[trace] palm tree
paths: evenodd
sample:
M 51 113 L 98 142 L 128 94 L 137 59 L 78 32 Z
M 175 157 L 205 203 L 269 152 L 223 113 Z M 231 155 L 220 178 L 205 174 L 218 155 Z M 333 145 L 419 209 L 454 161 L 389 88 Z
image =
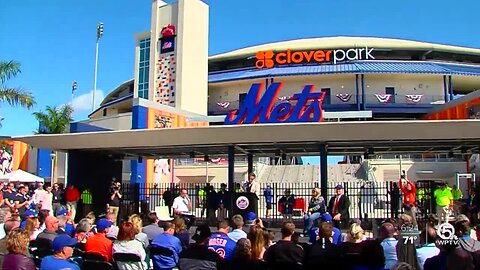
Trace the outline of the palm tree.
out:
M 69 132 L 69 124 L 73 121 L 72 117 L 73 109 L 70 105 L 62 105 L 60 108 L 49 106 L 46 107 L 46 112 L 34 112 L 33 114 L 39 122 L 39 127 L 36 133 L 39 134 L 52 134 L 65 133 Z
M 37 131 L 34 132 L 37 134 L 52 134 L 65 133 L 69 132 L 69 126 L 73 119 L 72 117 L 73 109 L 70 105 L 63 105 L 59 108 L 52 106 L 47 106 L 45 112 L 34 112 L 33 114 L 39 122 L 39 127 Z M 52 169 L 51 182 L 52 184 L 56 182 L 57 170 L 57 160 L 58 154 L 55 150 L 52 157 Z
M 18 87 L 9 87 L 5 85 L 6 81 L 13 78 L 21 72 L 20 67 L 20 63 L 13 61 L 0 61 L 0 102 L 5 102 L 12 106 L 20 105 L 21 106 L 30 109 L 35 103 L 34 99 L 31 93 L 25 91 Z

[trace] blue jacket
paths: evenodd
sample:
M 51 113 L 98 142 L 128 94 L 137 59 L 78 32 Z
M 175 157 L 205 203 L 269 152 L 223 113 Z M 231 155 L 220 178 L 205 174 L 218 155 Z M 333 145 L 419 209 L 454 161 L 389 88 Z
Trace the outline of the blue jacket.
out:
M 233 258 L 236 246 L 236 243 L 230 238 L 229 238 L 227 234 L 220 232 L 216 232 L 211 235 L 211 236 L 209 240 L 208 247 L 208 249 L 215 251 L 216 253 L 220 255 L 220 257 L 226 260 L 230 260 Z
M 170 257 L 159 255 L 153 255 L 153 262 L 155 266 L 155 269 L 173 268 L 177 266 L 179 259 L 179 255 L 182 251 L 181 241 L 176 237 L 167 233 L 163 233 L 156 236 L 153 240 L 151 244 L 152 246 L 170 248 L 173 252 L 174 256 Z
M 272 204 L 273 202 L 273 192 L 271 188 L 266 188 L 264 191 L 265 202 L 268 204 Z
M 333 234 L 332 239 L 332 243 L 336 245 L 340 245 L 342 241 L 341 240 L 341 232 L 338 228 L 334 227 L 332 229 Z M 314 227 L 310 230 L 309 235 L 309 240 L 312 244 L 316 243 L 319 230 L 319 228 L 318 227 Z

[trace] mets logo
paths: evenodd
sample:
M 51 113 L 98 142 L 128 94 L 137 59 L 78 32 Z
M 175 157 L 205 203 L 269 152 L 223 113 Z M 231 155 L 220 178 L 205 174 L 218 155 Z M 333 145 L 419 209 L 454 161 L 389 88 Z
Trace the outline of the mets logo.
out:
M 274 59 L 273 61 L 274 52 L 272 51 L 267 51 L 263 52 L 257 52 L 256 54 L 256 58 L 257 60 L 255 64 L 258 69 L 267 68 L 272 68 L 274 65 Z
M 247 208 L 248 208 L 249 204 L 249 202 L 248 198 L 244 196 L 239 196 L 241 197 L 238 197 L 236 201 L 236 205 L 239 209 L 243 210 Z
M 162 45 L 162 49 L 169 49 L 173 47 L 173 43 L 171 42 L 166 42 Z

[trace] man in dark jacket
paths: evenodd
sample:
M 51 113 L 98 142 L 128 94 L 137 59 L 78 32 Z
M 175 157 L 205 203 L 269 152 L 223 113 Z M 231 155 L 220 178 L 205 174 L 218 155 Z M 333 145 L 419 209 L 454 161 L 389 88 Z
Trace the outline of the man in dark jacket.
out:
M 333 222 L 334 226 L 340 229 L 346 229 L 349 224 L 349 218 L 350 220 L 349 212 L 350 202 L 348 197 L 344 194 L 344 190 L 343 186 L 339 184 L 335 187 L 336 191 L 336 196 L 334 196 L 330 199 L 327 210 L 331 214 L 333 218 Z

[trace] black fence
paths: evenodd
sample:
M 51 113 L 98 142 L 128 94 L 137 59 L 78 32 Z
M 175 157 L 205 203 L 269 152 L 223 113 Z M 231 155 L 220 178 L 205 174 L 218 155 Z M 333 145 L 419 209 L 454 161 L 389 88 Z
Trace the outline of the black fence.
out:
M 350 217 L 354 219 L 369 220 L 376 219 L 395 218 L 402 213 L 402 202 L 403 196 L 395 182 L 349 182 L 341 183 L 345 189 L 345 194 L 350 198 Z M 145 213 L 158 210 L 158 207 L 167 206 L 167 202 L 178 196 L 180 188 L 186 188 L 193 205 L 193 212 L 198 219 L 206 218 L 207 210 L 200 190 L 205 187 L 205 183 L 199 184 L 186 183 L 174 186 L 166 183 L 157 185 L 151 184 L 124 184 L 122 189 L 124 194 L 121 211 L 122 216 L 138 213 Z M 278 201 L 284 194 L 285 189 L 290 189 L 296 200 L 296 204 L 294 208 L 293 219 L 299 223 L 303 222 L 303 214 L 308 206 L 308 202 L 311 197 L 312 189 L 320 185 L 313 183 L 260 183 L 261 189 L 258 207 L 258 216 L 273 225 L 283 223 L 283 217 L 278 208 Z M 429 195 L 419 196 L 417 220 L 421 221 L 426 219 L 429 214 L 434 212 L 433 198 L 434 182 L 419 182 L 417 188 L 426 190 Z M 272 200 L 272 209 L 267 211 L 266 200 L 265 192 L 269 184 L 271 188 Z M 335 186 L 339 183 L 329 183 L 326 196 L 326 204 L 335 193 Z M 211 184 L 216 191 L 220 191 L 220 182 Z

